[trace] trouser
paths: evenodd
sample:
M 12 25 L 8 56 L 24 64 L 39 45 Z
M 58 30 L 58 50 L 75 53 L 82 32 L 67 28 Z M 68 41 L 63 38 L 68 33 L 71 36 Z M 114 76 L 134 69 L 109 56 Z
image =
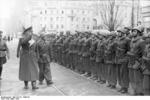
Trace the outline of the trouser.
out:
M 69 53 L 66 53 L 66 63 L 67 67 L 70 66 L 69 59 L 69 55 L 70 57 Z
M 136 86 L 135 84 L 134 75 L 134 69 L 133 68 L 129 68 L 129 79 L 132 89 L 135 90 L 136 89 L 135 85 Z
M 144 95 L 150 95 L 150 75 L 144 75 L 143 80 L 143 91 Z
M 117 68 L 116 64 L 109 64 L 108 67 L 108 79 L 107 77 L 108 81 L 108 84 L 114 86 L 116 86 L 117 82 Z
M 48 82 L 52 80 L 51 72 L 50 68 L 50 64 L 48 63 L 39 63 L 39 81 L 42 82 L 45 78 L 47 83 Z
M 76 69 L 77 69 L 76 63 L 77 64 L 76 54 L 75 53 L 72 55 L 73 61 L 72 60 L 73 68 Z
M 124 63 L 116 65 L 118 66 L 118 80 L 119 84 L 121 87 L 122 88 L 127 88 L 128 90 L 129 84 L 129 76 L 128 63 Z
M 95 62 L 97 68 L 97 72 L 98 78 L 101 82 L 102 79 L 102 63 L 100 62 Z
M 98 67 L 99 67 L 97 63 L 96 64 L 95 60 L 90 60 L 90 64 L 91 72 L 93 75 L 97 75 L 98 73 Z
M 143 93 L 143 76 L 142 72 L 138 69 L 134 69 L 134 76 L 135 84 L 135 88 L 134 92 L 137 94 Z
M 66 66 L 65 61 L 65 53 L 62 53 L 62 65 L 65 67 Z
M 101 79 L 102 81 L 106 81 L 107 79 L 107 69 L 108 67 L 106 63 L 102 63 L 101 68 Z
M 83 57 L 83 63 L 84 63 L 83 67 L 84 71 L 88 72 L 88 73 L 92 72 L 89 70 L 91 70 L 90 65 L 90 58 L 88 57 Z
M 83 58 L 80 54 L 79 57 L 79 62 L 78 60 L 79 67 L 79 71 L 84 72 L 84 67 L 83 69 L 84 65 Z
M 77 60 L 76 65 L 76 67 L 79 72 L 80 69 L 80 64 L 79 59 L 80 61 L 80 57 L 77 53 L 76 58 L 76 62 Z
M 74 56 L 73 52 L 70 56 L 70 60 L 69 58 L 70 62 L 71 69 L 75 69 L 74 63 L 74 59 L 73 56 L 74 58 L 73 54 Z
M 1 65 L 0 65 L 0 78 L 2 75 L 3 66 Z
M 76 70 L 80 69 L 78 67 L 78 54 L 75 54 L 74 57 L 74 65 Z

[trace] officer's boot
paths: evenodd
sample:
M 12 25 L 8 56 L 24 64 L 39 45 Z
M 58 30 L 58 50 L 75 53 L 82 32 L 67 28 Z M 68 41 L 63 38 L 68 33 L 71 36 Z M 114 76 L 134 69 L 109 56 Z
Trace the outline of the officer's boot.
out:
M 112 86 L 109 88 L 114 89 L 117 87 L 115 85 L 110 85 Z
M 120 92 L 124 89 L 121 87 L 122 88 L 117 91 Z
M 32 90 L 35 90 L 40 88 L 36 86 L 36 81 L 32 81 L 31 83 L 32 85 Z
M 24 89 L 28 89 L 29 88 L 28 85 L 28 81 L 24 81 L 25 86 Z
M 120 92 L 123 93 L 128 93 L 128 89 L 126 88 L 122 88 L 124 89 Z

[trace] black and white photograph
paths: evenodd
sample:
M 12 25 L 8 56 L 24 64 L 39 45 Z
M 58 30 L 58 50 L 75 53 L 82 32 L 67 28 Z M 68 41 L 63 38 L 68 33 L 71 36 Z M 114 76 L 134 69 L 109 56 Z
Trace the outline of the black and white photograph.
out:
M 49 96 L 78 96 L 106 96 L 149 96 L 150 94 L 150 0 L 0 0 L 0 100 L 10 100 L 6 97 L 12 96 L 16 97 L 23 96 L 24 100 L 30 100 L 30 97 L 35 96 L 42 96 L 40 97 Z

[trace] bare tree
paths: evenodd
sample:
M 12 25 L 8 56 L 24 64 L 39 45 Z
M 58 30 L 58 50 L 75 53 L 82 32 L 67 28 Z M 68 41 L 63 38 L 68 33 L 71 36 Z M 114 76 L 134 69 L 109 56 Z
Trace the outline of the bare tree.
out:
M 124 18 L 121 16 L 122 14 L 121 8 L 119 4 L 118 5 L 116 0 L 108 0 L 106 1 L 101 1 L 101 4 L 99 6 L 100 14 L 104 27 L 108 29 L 109 31 L 113 31 L 115 30 L 122 25 L 123 21 Z M 119 1 L 119 2 L 123 2 L 121 1 L 123 0 Z

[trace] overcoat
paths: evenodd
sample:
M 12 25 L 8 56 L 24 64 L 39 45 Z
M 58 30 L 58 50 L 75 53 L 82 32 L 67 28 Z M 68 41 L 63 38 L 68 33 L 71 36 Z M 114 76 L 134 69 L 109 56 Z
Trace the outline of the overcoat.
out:
M 28 36 L 20 38 L 17 50 L 17 54 L 21 55 L 20 56 L 19 71 L 19 80 L 24 81 L 34 81 L 39 79 L 38 70 L 38 53 L 37 49 L 36 42 L 31 45 L 29 42 L 29 41 L 31 38 L 31 36 Z

